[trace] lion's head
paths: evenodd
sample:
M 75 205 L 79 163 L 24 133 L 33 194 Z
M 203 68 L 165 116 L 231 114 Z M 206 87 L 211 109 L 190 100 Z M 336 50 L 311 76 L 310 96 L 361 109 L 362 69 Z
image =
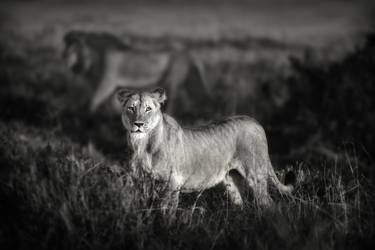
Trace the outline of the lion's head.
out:
M 65 35 L 64 40 L 65 45 L 62 56 L 65 62 L 69 69 L 71 69 L 74 73 L 81 74 L 87 73 L 91 68 L 94 62 L 95 52 L 89 45 L 87 41 L 87 35 L 77 32 L 70 32 Z
M 70 31 L 64 35 L 64 47 L 62 56 L 67 65 L 74 73 L 83 74 L 88 73 L 93 67 L 96 63 L 100 63 L 106 51 L 112 49 L 121 50 L 125 50 L 131 48 L 129 42 L 125 40 L 121 40 L 117 37 L 111 34 L 103 32 Z
M 159 122 L 162 118 L 161 106 L 165 101 L 167 97 L 166 96 L 165 90 L 161 88 L 157 88 L 151 91 L 147 91 L 131 90 L 124 88 L 120 88 L 117 92 L 117 98 L 121 104 L 122 110 L 122 121 L 123 125 L 129 132 L 131 136 L 139 138 L 143 137 L 153 130 L 157 126 Z

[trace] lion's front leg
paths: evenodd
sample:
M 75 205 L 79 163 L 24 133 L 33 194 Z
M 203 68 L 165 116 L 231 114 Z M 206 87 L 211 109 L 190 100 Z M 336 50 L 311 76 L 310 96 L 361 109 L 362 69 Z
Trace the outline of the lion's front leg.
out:
M 114 92 L 117 86 L 114 79 L 104 79 L 99 83 L 98 88 L 95 92 L 91 100 L 90 107 L 90 112 L 93 113 L 98 109 L 100 105 L 104 103 Z
M 168 210 L 171 212 L 175 212 L 177 210 L 179 202 L 180 187 L 179 182 L 178 182 L 173 178 L 172 177 L 169 181 L 168 185 L 168 189 L 166 194 L 161 204 L 161 207 L 164 212 Z

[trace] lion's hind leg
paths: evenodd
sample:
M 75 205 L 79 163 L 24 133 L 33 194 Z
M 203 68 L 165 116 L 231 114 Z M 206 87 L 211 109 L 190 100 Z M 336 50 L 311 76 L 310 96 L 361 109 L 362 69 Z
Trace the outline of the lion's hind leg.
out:
M 246 194 L 248 189 L 246 181 L 245 174 L 242 170 L 242 164 L 239 160 L 233 159 L 229 164 L 229 170 L 226 175 L 224 181 L 225 187 L 228 195 L 233 204 L 240 206 L 242 208 L 245 195 Z
M 243 207 L 243 201 L 241 195 L 240 189 L 237 182 L 237 184 L 236 185 L 237 177 L 238 176 L 235 176 L 229 172 L 226 176 L 224 180 L 224 184 L 228 195 L 232 203 L 241 207 Z
M 260 179 L 256 180 L 252 183 L 252 187 L 254 195 L 255 202 L 257 206 L 263 208 L 267 208 L 272 206 L 273 201 L 268 192 L 268 186 L 267 179 L 265 178 L 258 178 Z
M 268 162 L 257 159 L 255 162 L 251 157 L 247 156 L 246 160 L 245 160 L 243 165 L 247 167 L 246 175 L 246 179 L 248 184 L 253 192 L 254 199 L 256 206 L 260 207 L 265 208 L 271 207 L 273 202 L 268 190 L 268 168 L 264 166 Z

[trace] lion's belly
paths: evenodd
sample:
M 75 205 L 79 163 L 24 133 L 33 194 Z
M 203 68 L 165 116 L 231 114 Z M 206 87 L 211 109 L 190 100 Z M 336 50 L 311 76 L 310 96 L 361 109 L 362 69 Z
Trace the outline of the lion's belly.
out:
M 194 147 L 184 148 L 184 154 L 185 158 L 177 168 L 177 172 L 183 176 L 184 183 L 182 189 L 192 189 L 197 190 L 206 189 L 216 185 L 223 181 L 227 172 L 229 171 L 229 163 L 232 159 L 234 154 L 234 140 L 228 139 L 224 141 L 213 139 L 209 139 L 207 140 L 197 141 Z
M 220 183 L 224 180 L 225 174 L 225 172 L 222 172 L 216 175 L 200 177 L 201 178 L 191 179 L 187 178 L 183 185 L 181 187 L 181 191 L 184 192 L 188 192 L 199 191 L 207 189 L 212 187 Z
M 218 184 L 223 181 L 228 170 L 228 165 L 226 160 L 219 161 L 221 162 L 215 161 L 203 161 L 190 166 L 185 166 L 184 169 L 180 173 L 182 184 L 181 188 L 186 191 L 203 190 L 214 186 Z

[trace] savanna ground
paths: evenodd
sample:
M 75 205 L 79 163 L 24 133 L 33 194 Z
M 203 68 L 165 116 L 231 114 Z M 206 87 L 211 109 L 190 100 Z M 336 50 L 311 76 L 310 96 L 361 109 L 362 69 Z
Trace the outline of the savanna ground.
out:
M 0 249 L 224 249 L 371 249 L 375 234 L 374 153 L 375 101 L 375 36 L 368 17 L 371 9 L 368 3 L 333 2 L 312 4 L 307 1 L 302 4 L 261 4 L 250 1 L 235 5 L 213 2 L 180 5 L 183 1 L 166 4 L 60 4 L 54 0 L 41 3 L 1 4 L 0 75 Z M 90 118 L 86 112 L 91 92 L 86 82 L 70 73 L 60 59 L 62 36 L 69 29 L 110 31 L 139 45 L 169 48 L 178 44 L 187 47 L 204 67 L 207 82 L 217 101 L 206 106 L 214 118 L 236 113 L 252 115 L 264 125 L 268 136 L 272 161 L 281 179 L 296 178 L 297 184 L 292 197 L 283 197 L 271 190 L 276 205 L 272 211 L 261 211 L 254 206 L 250 193 L 243 211 L 231 205 L 222 187 L 183 196 L 178 210 L 164 216 L 158 208 L 165 186 L 145 176 L 135 178 L 127 172 L 125 140 L 119 117 L 100 110 L 95 116 L 98 124 L 89 124 Z M 89 153 L 88 138 L 92 138 L 102 156 L 92 157 Z M 182 123 L 202 123 L 206 120 L 182 119 Z

